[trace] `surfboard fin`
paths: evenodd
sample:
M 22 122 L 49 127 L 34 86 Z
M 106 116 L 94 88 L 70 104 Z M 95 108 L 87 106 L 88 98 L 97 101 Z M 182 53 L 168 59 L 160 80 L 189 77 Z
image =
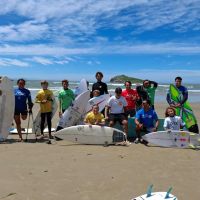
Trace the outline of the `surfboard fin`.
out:
M 171 186 L 168 190 L 164 199 L 166 199 L 171 198 L 169 196 L 172 190 L 172 188 Z
M 147 190 L 147 197 L 146 195 L 147 198 L 151 196 L 152 196 L 152 194 L 153 184 L 149 186 Z

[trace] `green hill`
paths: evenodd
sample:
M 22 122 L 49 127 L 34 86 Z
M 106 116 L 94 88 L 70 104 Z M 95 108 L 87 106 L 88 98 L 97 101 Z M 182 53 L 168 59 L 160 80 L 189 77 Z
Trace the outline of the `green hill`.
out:
M 125 75 L 118 75 L 113 77 L 110 79 L 111 84 L 112 83 L 124 83 L 126 81 L 131 81 L 133 83 L 141 83 L 144 81 L 141 79 L 136 78 L 132 77 L 129 77 Z

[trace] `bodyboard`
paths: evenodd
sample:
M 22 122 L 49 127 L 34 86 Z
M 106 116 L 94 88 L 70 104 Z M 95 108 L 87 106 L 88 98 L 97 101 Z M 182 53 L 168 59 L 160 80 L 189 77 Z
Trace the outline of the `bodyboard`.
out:
M 176 110 L 176 115 L 181 117 L 184 122 L 185 122 L 186 126 L 187 130 L 188 129 L 194 125 L 197 124 L 197 121 L 195 116 L 193 112 L 189 102 L 187 100 L 181 107 L 177 108 L 175 108 Z M 172 84 L 170 84 L 170 90 L 169 88 L 170 95 L 172 102 L 176 103 L 180 103 L 183 97 L 183 96 L 180 91 L 179 91 L 177 87 L 176 87 Z

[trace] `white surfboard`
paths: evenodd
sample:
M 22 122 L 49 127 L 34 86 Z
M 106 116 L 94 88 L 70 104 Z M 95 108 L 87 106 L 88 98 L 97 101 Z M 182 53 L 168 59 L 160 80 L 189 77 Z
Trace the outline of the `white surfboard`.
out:
M 154 132 L 144 135 L 143 138 L 145 140 L 151 144 L 153 144 L 159 146 L 168 147 L 172 147 L 187 148 L 191 146 L 191 145 L 198 146 L 200 145 L 200 136 L 196 134 L 186 131 L 157 131 L 159 132 Z
M 13 89 L 13 85 L 12 81 L 5 76 L 4 77 L 0 77 L 0 140 L 4 140 L 8 137 L 9 131 L 10 128 L 13 120 L 14 114 L 14 109 L 15 103 Z
M 174 195 L 170 194 L 168 198 L 165 198 L 166 194 L 166 192 L 154 192 L 156 193 L 152 193 L 150 197 L 146 197 L 148 196 L 145 194 L 141 196 L 137 197 L 131 200 L 178 200 Z
M 57 128 L 59 130 L 63 128 L 75 125 L 79 122 L 82 116 L 84 115 L 86 106 L 90 97 L 90 91 L 86 91 L 77 96 L 73 102 L 72 106 L 69 107 L 63 114 L 58 123 Z
M 80 83 L 79 84 L 76 88 L 74 92 L 75 97 L 88 90 L 87 82 L 86 79 L 81 79 Z
M 12 129 L 10 129 L 9 133 L 12 134 L 18 134 L 18 132 L 16 128 Z M 27 128 L 25 128 L 21 130 L 22 135 L 23 134 L 27 134 Z M 34 133 L 32 130 L 32 128 L 28 128 L 28 134 L 30 134 Z M 48 128 L 45 128 L 44 131 L 44 133 L 48 133 Z M 55 128 L 51 128 L 51 132 L 54 132 L 55 130 Z
M 92 112 L 92 106 L 96 104 L 97 105 L 99 106 L 99 112 L 100 112 L 104 109 L 106 105 L 108 100 L 109 100 L 110 96 L 109 94 L 103 94 L 105 95 L 101 95 L 96 97 L 91 98 L 88 102 L 86 109 L 86 113 L 90 112 L 91 110 Z
M 35 134 L 40 134 L 41 132 L 40 128 L 41 120 L 41 112 L 39 111 L 36 117 L 33 122 L 32 128 L 32 132 Z M 51 117 L 52 119 L 55 114 L 58 107 L 55 97 L 53 97 L 52 106 L 52 115 Z M 45 122 L 44 127 L 47 127 L 47 120 L 45 120 Z
M 124 142 L 128 139 L 126 139 L 126 134 L 123 132 L 117 129 L 105 126 L 89 125 L 76 125 L 78 126 L 73 126 L 66 128 L 63 129 L 55 133 L 55 136 L 58 138 L 81 144 L 94 144 L 98 145 L 107 144 L 113 144 L 117 143 Z
M 147 193 L 147 194 L 142 195 L 138 197 L 131 199 L 132 200 L 178 200 L 178 198 L 172 194 L 171 193 L 172 187 L 169 188 L 167 192 L 152 192 L 153 185 L 152 185 L 150 186 L 149 187 Z

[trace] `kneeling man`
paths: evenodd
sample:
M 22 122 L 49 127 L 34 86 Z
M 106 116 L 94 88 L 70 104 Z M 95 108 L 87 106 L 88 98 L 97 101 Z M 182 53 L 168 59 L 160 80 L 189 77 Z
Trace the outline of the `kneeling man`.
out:
M 150 100 L 143 100 L 142 104 L 142 108 L 137 112 L 135 117 L 136 131 L 136 137 L 135 143 L 140 143 L 138 142 L 145 143 L 147 142 L 145 140 L 144 142 L 141 138 L 141 132 L 143 132 L 146 134 L 148 133 L 157 131 L 159 123 L 157 114 L 154 109 L 151 108 L 151 104 Z

